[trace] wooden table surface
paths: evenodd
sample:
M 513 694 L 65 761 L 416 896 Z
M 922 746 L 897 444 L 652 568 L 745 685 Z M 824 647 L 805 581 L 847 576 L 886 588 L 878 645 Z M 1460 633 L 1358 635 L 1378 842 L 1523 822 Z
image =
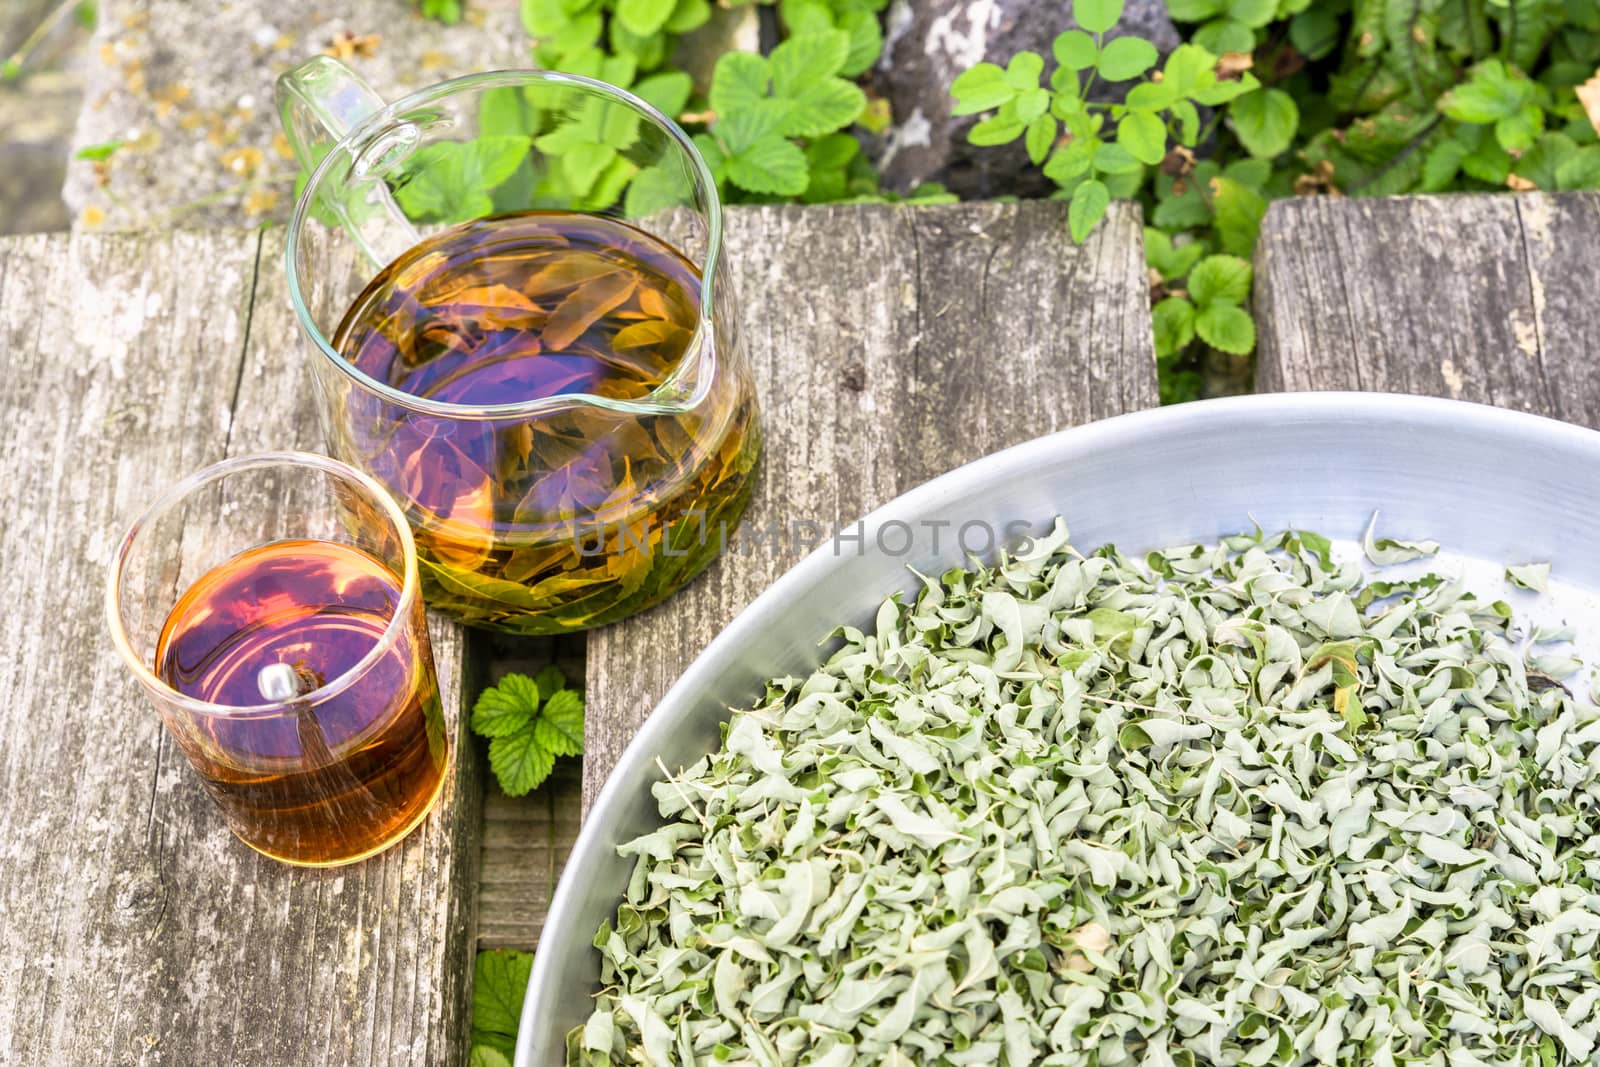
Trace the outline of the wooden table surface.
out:
M 0 239 L 0 340 L 10 357 L 0 401 L 7 427 L 0 490 L 0 634 L 7 652 L 0 689 L 0 1061 L 87 1064 L 451 1064 L 465 1062 L 472 951 L 479 944 L 531 945 L 577 819 L 578 793 L 592 794 L 658 695 L 722 626 L 804 550 L 793 538 L 760 553 L 730 555 L 668 605 L 587 638 L 588 756 L 530 799 L 485 798 L 482 752 L 462 727 L 461 693 L 473 691 L 481 641 L 435 619 L 435 643 L 460 756 L 445 804 L 404 845 L 361 865 L 319 873 L 272 864 L 233 840 L 110 647 L 99 603 L 114 539 L 148 500 L 180 476 L 228 454 L 319 443 L 311 384 L 283 290 L 281 231 Z M 1009 443 L 1157 402 L 1137 210 L 1121 204 L 1083 249 L 1068 242 L 1060 203 L 936 207 L 749 208 L 730 211 L 729 240 L 746 340 L 756 368 L 768 435 L 766 465 L 749 524 L 818 522 L 824 534 L 929 477 Z M 1600 332 L 1588 251 L 1600 234 L 1600 195 L 1536 195 L 1376 202 L 1319 199 L 1273 205 L 1258 250 L 1259 387 L 1397 389 L 1476 399 L 1600 425 L 1600 377 L 1590 367 Z

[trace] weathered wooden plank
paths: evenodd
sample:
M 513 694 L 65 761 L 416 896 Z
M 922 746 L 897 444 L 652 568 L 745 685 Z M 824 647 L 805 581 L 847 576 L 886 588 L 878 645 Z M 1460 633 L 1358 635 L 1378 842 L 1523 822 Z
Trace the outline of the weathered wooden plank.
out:
M 575 759 L 559 760 L 550 778 L 529 796 L 507 797 L 492 781 L 488 783 L 484 803 L 479 874 L 477 938 L 478 947 L 532 950 L 541 934 L 553 892 L 577 834 L 581 807 L 581 763 Z M 579 685 L 584 677 L 584 641 L 582 635 L 563 635 L 555 637 L 517 637 L 476 632 L 470 636 L 498 676 L 513 670 L 533 676 L 550 663 L 560 668 L 570 684 Z
M 116 536 L 154 494 L 179 477 L 228 453 L 318 444 L 313 392 L 283 292 L 281 236 L 223 232 L 0 240 L 0 339 L 12 364 L 0 392 L 9 432 L 0 450 L 9 478 L 0 486 L 4 667 L 0 672 L 0 849 L 7 858 L 0 871 L 0 1057 L 8 1062 L 312 1064 L 460 1062 L 464 1059 L 481 786 L 477 762 L 463 749 L 442 807 L 403 844 L 364 864 L 326 871 L 295 870 L 260 857 L 233 839 L 108 644 L 98 597 Z M 461 638 L 455 627 L 435 625 L 433 636 L 447 712 L 460 740 Z
M 1600 307 L 1594 302 L 1595 252 L 1600 236 L 1600 193 L 1572 193 L 1371 199 L 1312 198 L 1274 202 L 1265 220 L 1256 254 L 1256 307 L 1259 330 L 1258 387 L 1263 390 L 1356 389 L 1447 396 L 1513 408 L 1600 427 L 1600 376 L 1593 372 L 1593 354 L 1600 343 Z
M 806 536 L 787 536 L 803 521 L 817 522 L 819 538 L 928 478 L 1002 447 L 1060 428 L 1156 404 L 1157 394 L 1137 208 L 1120 204 L 1086 246 L 1072 246 L 1060 202 L 915 208 L 864 206 L 747 209 L 728 212 L 728 245 L 748 353 L 754 362 L 767 439 L 763 473 L 743 529 L 779 533 L 776 543 L 748 553 L 728 553 L 691 586 L 652 612 L 590 634 L 584 798 L 591 802 L 620 753 L 667 686 L 736 613 L 804 554 Z

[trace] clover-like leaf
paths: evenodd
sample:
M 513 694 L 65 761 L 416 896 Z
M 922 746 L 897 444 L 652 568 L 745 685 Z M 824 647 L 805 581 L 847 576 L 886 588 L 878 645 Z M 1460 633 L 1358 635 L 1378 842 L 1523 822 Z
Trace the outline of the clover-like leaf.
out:
M 709 96 L 710 107 L 720 116 L 725 117 L 739 111 L 755 107 L 767 97 L 770 78 L 767 59 L 754 53 L 739 51 L 723 53 L 715 65 Z
M 1165 156 L 1167 149 L 1165 125 L 1158 116 L 1150 112 L 1132 111 L 1125 115 L 1117 126 L 1117 143 L 1139 162 L 1149 165 L 1159 164 Z
M 1254 324 L 1249 314 L 1236 305 L 1225 303 L 1215 303 L 1201 309 L 1195 319 L 1195 328 L 1201 339 L 1216 349 L 1233 354 L 1246 355 L 1254 349 L 1256 337 Z
M 1102 76 L 1113 81 L 1122 81 L 1138 76 L 1155 65 L 1158 60 L 1158 53 L 1153 44 L 1141 38 L 1129 36 L 1116 38 L 1106 43 L 1096 62 L 1097 69 Z
M 1070 29 L 1060 34 L 1054 39 L 1052 50 L 1054 56 L 1061 67 L 1074 71 L 1087 69 L 1096 65 L 1100 50 L 1093 37 L 1079 29 Z
M 1073 0 L 1072 7 L 1073 18 L 1079 27 L 1091 33 L 1102 33 L 1114 27 L 1122 16 L 1124 5 L 1123 0 Z
M 994 63 L 981 62 L 960 74 L 952 84 L 951 91 L 957 102 L 951 113 L 958 116 L 977 113 L 993 109 L 1007 102 L 1016 94 L 1016 90 L 1005 78 L 1005 71 Z
M 676 0 L 618 0 L 615 10 L 615 17 L 631 32 L 642 36 L 656 33 L 661 30 L 672 15 L 676 6 Z
M 1249 296 L 1253 273 L 1250 263 L 1239 257 L 1230 255 L 1212 255 L 1201 260 L 1189 271 L 1187 286 L 1190 295 L 1197 306 L 1204 307 L 1217 303 L 1243 304 Z
M 849 126 L 863 112 L 867 102 L 866 95 L 859 86 L 838 77 L 827 77 L 811 83 L 789 98 L 791 107 L 781 130 L 785 135 L 811 138 L 825 135 Z
M 1234 99 L 1229 109 L 1235 132 L 1244 146 L 1254 157 L 1269 158 L 1279 156 L 1290 147 L 1299 125 L 1299 110 L 1293 98 L 1285 91 L 1274 88 L 1263 88 Z
M 509 796 L 522 796 L 543 783 L 553 769 L 555 756 L 539 742 L 532 723 L 515 733 L 492 739 L 489 749 L 489 763 L 503 791 Z
M 1181 297 L 1167 297 L 1156 304 L 1152 310 L 1153 329 L 1156 353 L 1160 357 L 1170 356 L 1184 349 L 1195 337 L 1194 325 L 1196 313 L 1193 304 Z
M 799 196 L 807 186 L 807 168 L 805 156 L 801 148 L 782 136 L 767 135 L 744 146 L 731 154 L 728 161 L 728 176 L 734 183 L 751 192 L 788 196 Z
M 487 737 L 508 736 L 523 728 L 538 712 L 541 696 L 537 683 L 525 675 L 513 673 L 505 676 L 498 684 L 483 691 L 474 706 L 471 725 L 474 732 Z
M 780 96 L 795 96 L 808 86 L 837 74 L 848 59 L 850 44 L 848 34 L 837 30 L 826 30 L 792 36 L 773 49 L 768 61 L 775 93 Z
M 1073 241 L 1082 244 L 1106 213 L 1110 203 L 1110 192 L 1104 182 L 1092 179 L 1080 184 L 1074 191 L 1069 204 L 1069 227 Z
M 571 689 L 560 689 L 548 697 L 535 724 L 536 735 L 541 744 L 556 756 L 578 756 L 584 752 L 584 723 L 585 709 L 583 697 Z

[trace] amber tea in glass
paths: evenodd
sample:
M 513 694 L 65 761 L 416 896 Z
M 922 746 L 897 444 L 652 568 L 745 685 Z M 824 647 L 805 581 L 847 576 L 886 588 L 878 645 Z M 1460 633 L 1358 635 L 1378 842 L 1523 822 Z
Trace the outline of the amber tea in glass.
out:
M 111 585 L 112 626 L 120 647 L 154 697 L 167 725 L 236 835 L 265 855 L 296 864 L 326 866 L 364 858 L 401 838 L 424 817 L 443 787 L 449 750 L 421 605 L 414 553 L 402 515 L 371 480 L 326 458 L 288 454 L 229 461 L 198 474 L 158 503 L 131 531 L 118 558 Z
M 352 105 L 340 139 L 311 180 L 291 226 L 290 285 L 302 326 L 316 348 L 332 452 L 370 473 L 396 495 L 414 530 L 427 602 L 465 622 L 526 634 L 575 630 L 625 618 L 671 594 L 709 563 L 725 544 L 752 492 L 761 442 L 751 377 L 731 318 L 720 256 L 720 207 L 706 168 L 681 131 L 640 101 L 599 82 L 544 72 L 505 72 L 444 83 L 392 106 Z M 286 128 L 307 153 L 339 101 L 361 101 L 366 88 L 325 58 L 289 74 L 280 85 Z M 583 137 L 623 179 L 573 180 L 566 144 Z M 441 195 L 470 159 L 482 184 Z
M 748 498 L 756 446 L 749 402 L 726 411 L 713 399 L 696 415 L 639 419 L 579 408 L 533 420 L 516 418 L 452 425 L 418 415 L 400 422 L 368 417 L 366 397 L 352 396 L 351 446 L 405 504 L 423 556 L 428 603 L 471 621 L 516 624 L 526 610 L 554 629 L 601 624 L 648 605 L 707 563 Z M 352 306 L 334 336 L 335 349 L 363 372 L 411 395 L 458 405 L 498 405 L 577 392 L 628 401 L 649 397 L 678 367 L 697 327 L 699 279 L 692 265 L 671 246 L 620 221 L 566 212 L 530 212 L 478 220 L 455 226 L 409 250 L 377 276 Z M 675 556 L 657 550 L 671 530 L 683 542 Z

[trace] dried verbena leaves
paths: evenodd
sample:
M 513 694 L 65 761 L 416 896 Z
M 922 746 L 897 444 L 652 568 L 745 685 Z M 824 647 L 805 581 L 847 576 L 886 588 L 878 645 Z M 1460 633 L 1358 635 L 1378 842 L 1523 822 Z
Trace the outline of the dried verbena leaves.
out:
M 1310 535 L 1248 536 L 1150 554 L 1141 567 L 1108 549 L 1085 559 L 1056 533 L 996 568 L 929 578 L 913 604 L 885 603 L 871 633 L 842 629 L 843 647 L 809 678 L 774 680 L 758 707 L 733 713 L 721 751 L 654 787 L 666 825 L 622 847 L 638 860 L 616 920 L 599 931 L 604 987 L 592 1017 L 567 1039 L 571 1064 L 1059 1065 L 1592 1063 L 1600 1027 L 1600 711 L 1541 672 L 1554 651 L 1520 641 L 1507 608 L 1437 576 L 1379 583 L 1334 562 L 1326 540 Z M 1368 549 L 1410 556 L 1432 547 L 1370 544 Z M 1539 630 L 1535 642 L 1571 636 Z

